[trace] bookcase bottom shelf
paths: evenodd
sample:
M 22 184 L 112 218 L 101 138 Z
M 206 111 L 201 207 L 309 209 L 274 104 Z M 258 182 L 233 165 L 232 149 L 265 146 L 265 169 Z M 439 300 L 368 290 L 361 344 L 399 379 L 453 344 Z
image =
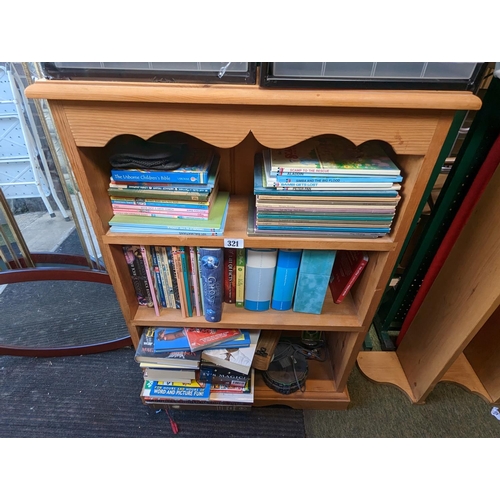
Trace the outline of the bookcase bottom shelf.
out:
M 405 373 L 402 367 L 396 352 L 360 352 L 357 358 L 357 364 L 362 373 L 371 380 L 378 383 L 392 385 L 401 390 L 409 397 L 413 404 L 425 404 L 423 399 L 417 399 L 412 390 Z M 492 403 L 493 401 L 464 354 L 462 352 L 452 365 L 451 365 L 438 382 L 449 382 L 454 383 L 477 395 L 487 402 Z
M 309 371 L 308 376 L 306 380 L 304 392 L 298 391 L 287 395 L 281 394 L 268 387 L 264 381 L 260 372 L 256 372 L 255 387 L 255 397 L 254 406 L 261 407 L 275 405 L 282 405 L 297 409 L 338 410 L 345 410 L 349 407 L 350 399 L 347 388 L 342 391 L 337 391 L 334 381 L 334 376 L 330 360 L 327 358 L 324 362 L 314 361 L 308 361 Z

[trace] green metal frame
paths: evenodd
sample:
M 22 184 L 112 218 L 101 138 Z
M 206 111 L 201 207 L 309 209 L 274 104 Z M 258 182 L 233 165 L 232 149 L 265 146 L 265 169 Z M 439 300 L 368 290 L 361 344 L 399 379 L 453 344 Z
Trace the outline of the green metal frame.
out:
M 413 301 L 432 260 L 458 209 L 500 130 L 500 81 L 494 77 L 483 99 L 483 105 L 477 113 L 433 209 L 418 240 L 415 251 L 397 286 L 393 288 L 387 288 L 374 320 L 374 325 L 384 350 L 395 350 L 395 344 L 390 334 L 399 330 Z M 466 115 L 461 112 L 456 115 L 433 171 L 431 178 L 417 211 L 393 272 L 393 277 L 415 229 L 444 161 L 451 151 L 459 129 Z

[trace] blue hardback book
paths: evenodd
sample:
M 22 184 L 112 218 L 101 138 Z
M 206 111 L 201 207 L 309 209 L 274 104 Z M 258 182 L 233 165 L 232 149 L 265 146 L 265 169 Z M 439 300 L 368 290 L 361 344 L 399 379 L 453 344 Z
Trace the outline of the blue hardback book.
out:
M 167 328 L 161 327 L 156 327 L 154 333 L 154 337 L 153 344 L 154 352 L 165 352 L 186 351 L 190 351 L 189 343 L 182 327 Z
M 278 253 L 276 271 L 271 306 L 272 309 L 281 310 L 287 310 L 291 309 L 295 289 L 302 250 L 290 249 L 280 249 Z
M 124 181 L 135 182 L 178 183 L 189 184 L 206 184 L 208 180 L 208 176 L 214 155 L 212 150 L 206 149 L 193 149 L 189 154 L 184 164 L 176 169 L 172 170 L 136 169 L 111 169 L 111 177 L 113 181 L 126 182 Z
M 398 197 L 398 191 L 396 183 L 392 189 L 372 189 L 368 188 L 358 189 L 353 188 L 331 191 L 333 190 L 316 190 L 310 191 L 305 189 L 297 188 L 297 190 L 292 189 L 284 191 L 280 191 L 275 187 L 267 187 L 265 184 L 265 175 L 262 163 L 262 155 L 256 155 L 254 171 L 254 194 L 258 195 L 260 194 L 264 195 L 267 194 L 288 196 L 343 196 Z
M 303 250 L 298 275 L 295 295 L 293 307 L 293 311 L 305 313 L 320 314 L 322 309 L 336 255 L 336 250 Z
M 218 322 L 221 320 L 224 291 L 224 248 L 212 248 L 198 247 L 200 267 L 200 272 L 202 288 L 204 316 L 207 321 L 212 322 Z
M 245 275 L 245 286 L 244 307 L 249 310 L 260 311 L 269 310 L 271 302 L 278 251 L 275 249 L 247 249 Z

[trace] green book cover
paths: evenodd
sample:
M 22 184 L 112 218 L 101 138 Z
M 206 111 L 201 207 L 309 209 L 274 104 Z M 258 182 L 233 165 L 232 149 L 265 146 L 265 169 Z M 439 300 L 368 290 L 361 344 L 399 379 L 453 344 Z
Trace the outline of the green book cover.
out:
M 229 192 L 220 192 L 207 220 L 199 219 L 169 219 L 160 217 L 148 216 L 124 215 L 114 215 L 108 223 L 112 226 L 116 224 L 121 225 L 140 226 L 168 228 L 174 230 L 193 229 L 200 228 L 214 230 L 220 229 L 223 219 L 225 209 L 229 199 Z

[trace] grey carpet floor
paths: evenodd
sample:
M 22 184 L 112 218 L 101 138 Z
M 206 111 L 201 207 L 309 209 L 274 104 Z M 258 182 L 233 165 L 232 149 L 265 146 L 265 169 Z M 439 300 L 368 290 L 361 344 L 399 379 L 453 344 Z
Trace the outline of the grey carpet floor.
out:
M 365 378 L 356 366 L 349 379 L 348 384 L 351 400 L 351 405 L 348 411 L 304 411 L 304 415 L 307 437 L 314 438 L 492 438 L 500 438 L 500 422 L 490 414 L 492 406 L 477 396 L 456 385 L 449 383 L 439 383 L 430 394 L 424 405 L 415 405 L 398 389 L 390 386 L 377 384 Z
M 186 411 L 174 410 L 170 412 L 179 429 L 179 434 L 174 434 L 165 411 L 156 411 L 143 405 L 139 396 L 142 385 L 142 371 L 134 359 L 133 348 L 124 348 L 105 353 L 73 357 L 43 358 L 0 356 L 0 438 L 217 438 L 305 438 L 305 431 L 302 411 L 278 407 L 268 408 L 253 408 L 249 411 Z

